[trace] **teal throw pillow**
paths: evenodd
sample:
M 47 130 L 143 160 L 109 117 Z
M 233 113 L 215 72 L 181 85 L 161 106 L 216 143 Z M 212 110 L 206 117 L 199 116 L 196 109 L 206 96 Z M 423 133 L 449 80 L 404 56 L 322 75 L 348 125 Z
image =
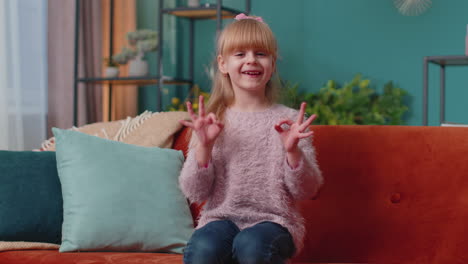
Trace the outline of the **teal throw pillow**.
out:
M 11 151 L 0 151 L 0 241 L 16 241 L 39 242 L 54 243 L 59 244 L 61 240 L 61 229 L 63 217 L 62 208 L 62 196 L 60 182 L 57 172 L 55 152 Z
M 56 148 L 57 166 L 63 194 L 63 219 L 61 252 L 80 251 L 128 251 L 181 253 L 193 231 L 193 224 L 188 204 L 178 186 L 178 177 L 184 161 L 182 152 L 170 149 L 137 146 L 101 138 L 74 131 L 52 128 L 56 139 Z

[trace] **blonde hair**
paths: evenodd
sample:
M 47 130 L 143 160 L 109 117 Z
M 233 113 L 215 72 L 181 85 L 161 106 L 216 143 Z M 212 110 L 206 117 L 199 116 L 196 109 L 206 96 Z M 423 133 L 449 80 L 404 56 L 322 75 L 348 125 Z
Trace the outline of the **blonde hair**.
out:
M 276 40 L 273 33 L 267 24 L 253 19 L 243 19 L 234 22 L 225 27 L 219 36 L 217 43 L 216 57 L 213 63 L 215 70 L 210 98 L 207 104 L 207 113 L 212 112 L 221 120 L 224 120 L 224 114 L 227 108 L 234 103 L 234 93 L 229 75 L 225 75 L 219 71 L 217 61 L 218 56 L 225 56 L 237 50 L 252 48 L 264 51 L 273 56 L 276 65 L 276 60 L 278 55 L 278 49 Z M 276 73 L 276 66 L 275 67 L 273 75 L 266 85 L 265 93 L 268 103 L 273 104 L 278 98 L 280 83 L 278 75 Z

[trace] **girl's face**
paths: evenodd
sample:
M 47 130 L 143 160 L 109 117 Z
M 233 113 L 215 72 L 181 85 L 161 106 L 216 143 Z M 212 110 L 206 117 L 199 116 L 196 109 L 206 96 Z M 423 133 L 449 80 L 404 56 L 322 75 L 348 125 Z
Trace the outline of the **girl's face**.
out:
M 241 89 L 250 92 L 258 93 L 264 95 L 265 88 L 267 83 L 270 79 L 274 70 L 275 62 L 272 55 L 261 50 L 249 49 L 238 50 L 225 56 L 218 56 L 218 65 L 221 72 L 230 76 L 231 81 L 234 91 Z

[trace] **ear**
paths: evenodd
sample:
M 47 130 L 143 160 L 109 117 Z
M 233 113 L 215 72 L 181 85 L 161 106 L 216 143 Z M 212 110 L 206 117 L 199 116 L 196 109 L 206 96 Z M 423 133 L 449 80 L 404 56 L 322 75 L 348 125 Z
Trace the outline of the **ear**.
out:
M 217 60 L 219 71 L 224 74 L 227 74 L 228 72 L 226 68 L 226 63 L 223 57 L 221 56 L 223 55 L 218 55 Z

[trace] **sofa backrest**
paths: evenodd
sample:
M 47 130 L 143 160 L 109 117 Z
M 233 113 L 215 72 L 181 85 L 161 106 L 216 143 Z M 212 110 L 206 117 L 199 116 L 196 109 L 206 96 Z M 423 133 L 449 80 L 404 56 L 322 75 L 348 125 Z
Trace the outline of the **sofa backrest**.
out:
M 181 150 L 186 158 L 188 151 L 188 144 L 190 139 L 191 133 L 191 129 L 184 127 L 184 128 L 174 135 L 174 142 L 172 148 L 177 150 Z M 192 215 L 193 220 L 195 227 L 197 224 L 197 220 L 202 209 L 203 205 L 203 204 L 192 203 L 191 205 L 190 203 L 190 208 Z
M 300 201 L 298 205 L 306 220 L 307 232 L 304 249 L 296 261 L 325 262 L 423 263 L 468 263 L 468 210 L 468 128 L 443 127 L 387 126 L 312 126 L 318 161 L 325 179 L 325 184 L 316 199 Z M 180 146 L 182 137 L 178 137 L 174 146 Z

